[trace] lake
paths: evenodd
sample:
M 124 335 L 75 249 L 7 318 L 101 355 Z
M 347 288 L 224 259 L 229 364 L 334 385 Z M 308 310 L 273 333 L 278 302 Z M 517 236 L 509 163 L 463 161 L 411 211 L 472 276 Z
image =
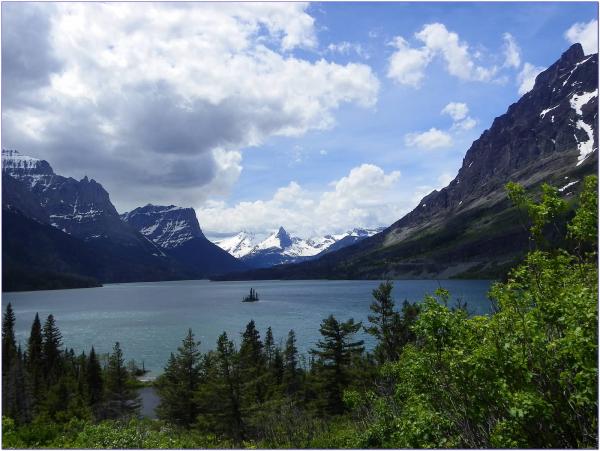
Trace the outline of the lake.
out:
M 115 341 L 120 341 L 126 360 L 134 359 L 151 371 L 150 377 L 161 372 L 171 352 L 175 352 L 190 327 L 194 331 L 203 352 L 214 348 L 218 336 L 224 331 L 237 343 L 249 320 L 254 319 L 263 339 L 268 326 L 272 327 L 276 342 L 283 344 L 290 328 L 296 331 L 298 349 L 305 354 L 319 339 L 319 327 L 321 320 L 332 313 L 339 321 L 353 318 L 366 324 L 372 299 L 371 292 L 381 281 L 286 281 L 212 282 L 202 280 L 146 283 L 109 284 L 98 288 L 10 293 L 2 293 L 3 312 L 10 301 L 16 314 L 16 338 L 25 346 L 35 314 L 39 312 L 42 324 L 48 314 L 52 313 L 63 336 L 63 343 L 77 352 L 84 350 L 88 352 L 93 344 L 98 353 L 110 352 Z M 404 280 L 394 282 L 393 296 L 398 307 L 404 300 L 417 301 L 440 286 L 450 290 L 453 299 L 459 298 L 468 304 L 468 311 L 473 314 L 488 314 L 492 306 L 486 296 L 491 281 L 473 280 Z M 242 299 L 252 287 L 258 292 L 261 301 L 253 303 L 241 303 Z M 367 345 L 372 345 L 371 336 L 365 336 Z

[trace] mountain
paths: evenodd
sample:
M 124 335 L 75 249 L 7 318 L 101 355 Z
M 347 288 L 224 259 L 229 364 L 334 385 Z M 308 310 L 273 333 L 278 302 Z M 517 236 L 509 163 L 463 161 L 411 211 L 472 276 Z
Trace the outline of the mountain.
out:
M 234 236 L 214 242 L 220 247 L 231 254 L 239 258 L 250 267 L 257 268 L 263 268 L 281 264 L 288 264 L 318 258 L 333 249 L 340 249 L 355 243 L 380 231 L 382 229 L 356 229 L 339 235 L 328 235 L 306 239 L 290 236 L 284 228 L 280 227 L 277 231 L 258 243 L 254 245 L 255 237 L 247 232 L 241 232 Z
M 528 233 L 521 225 L 518 212 L 507 199 L 505 184 L 509 181 L 519 182 L 531 191 L 545 181 L 557 187 L 565 198 L 572 198 L 580 188 L 583 176 L 598 172 L 598 54 L 585 56 L 580 44 L 574 44 L 551 66 L 537 76 L 533 89 L 509 107 L 506 113 L 495 119 L 490 127 L 468 149 L 457 175 L 448 186 L 424 197 L 415 209 L 382 232 L 351 246 L 329 253 L 314 261 L 230 275 L 226 279 L 398 278 L 497 277 L 521 257 L 528 247 Z
M 233 236 L 215 241 L 215 244 L 236 258 L 241 258 L 248 254 L 253 250 L 255 237 L 254 234 L 245 231 L 243 231 Z
M 183 208 L 172 205 L 168 206 L 157 206 L 149 204 L 121 215 L 122 220 L 137 230 L 148 239 L 161 248 L 163 252 L 173 258 L 195 274 L 195 278 L 245 269 L 245 265 L 225 251 L 207 239 L 202 232 L 193 208 Z
M 86 283 L 96 285 L 100 282 L 121 282 L 167 280 L 193 277 L 193 273 L 132 227 L 121 220 L 107 193 L 100 184 L 85 177 L 80 181 L 55 174 L 48 162 L 20 154 L 14 150 L 2 150 L 3 266 L 3 289 L 31 289 L 79 286 Z

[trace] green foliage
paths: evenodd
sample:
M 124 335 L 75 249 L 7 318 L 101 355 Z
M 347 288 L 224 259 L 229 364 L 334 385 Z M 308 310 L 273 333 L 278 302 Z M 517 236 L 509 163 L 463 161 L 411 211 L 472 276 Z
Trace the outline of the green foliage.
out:
M 435 297 L 427 297 L 413 329 L 417 341 L 405 347 L 398 361 L 384 366 L 382 373 L 395 379 L 395 389 L 391 395 L 381 395 L 367 406 L 367 414 L 373 417 L 362 437 L 364 446 L 404 448 L 439 447 L 485 448 L 489 447 L 554 448 L 597 448 L 598 370 L 598 269 L 596 260 L 583 261 L 565 250 L 537 251 L 528 254 L 524 262 L 511 272 L 506 282 L 495 284 L 489 294 L 499 308 L 493 316 L 469 317 L 463 309 L 451 309 L 447 307 L 448 292 L 438 292 Z M 546 187 L 539 205 L 532 202 L 518 185 L 509 188 L 512 200 L 526 206 L 532 217 L 532 233 L 537 234 L 563 211 L 562 201 L 557 201 L 554 190 Z M 578 210 L 569 228 L 571 234 L 576 228 L 580 236 L 593 236 L 597 202 L 593 200 L 594 181 L 587 181 Z M 364 408 L 365 404 L 352 399 L 355 408 Z
M 548 245 L 547 239 L 544 235 L 544 231 L 550 227 L 553 234 L 552 238 L 555 240 L 560 236 L 560 221 L 568 209 L 568 205 L 559 195 L 558 189 L 545 183 L 541 187 L 542 192 L 540 202 L 536 203 L 526 192 L 523 186 L 510 181 L 506 186 L 509 198 L 517 207 L 526 211 L 531 222 L 530 231 L 532 237 L 539 246 Z
M 577 211 L 574 218 L 568 226 L 569 237 L 577 241 L 580 247 L 587 245 L 595 249 L 597 248 L 598 236 L 598 180 L 597 176 L 589 176 L 584 179 L 583 185 L 583 189 L 579 197 L 580 207 Z

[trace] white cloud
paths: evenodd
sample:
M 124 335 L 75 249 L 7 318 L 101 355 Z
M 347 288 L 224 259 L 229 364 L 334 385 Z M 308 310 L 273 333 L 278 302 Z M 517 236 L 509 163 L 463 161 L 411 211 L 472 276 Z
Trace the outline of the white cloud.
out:
M 389 225 L 407 211 L 406 205 L 401 206 L 390 200 L 390 194 L 400 178 L 400 171 L 393 171 L 387 174 L 380 167 L 370 164 L 364 164 L 352 169 L 349 174 L 331 183 L 331 189 L 320 193 L 307 191 L 295 182 L 278 189 L 271 199 L 248 202 L 242 202 L 230 207 L 223 202 L 208 202 L 203 206 L 196 209 L 200 224 L 205 230 L 227 233 L 234 233 L 240 230 L 246 230 L 258 233 L 276 229 L 283 224 L 290 232 L 306 237 L 316 234 L 337 233 L 359 226 L 370 227 Z
M 352 43 L 347 41 L 343 41 L 338 43 L 330 43 L 327 47 L 327 51 L 331 53 L 337 53 L 343 55 L 349 55 L 352 53 L 354 53 L 362 58 L 369 59 L 370 56 L 365 50 L 360 43 Z
M 450 102 L 442 109 L 441 114 L 447 114 L 455 121 L 459 121 L 466 118 L 468 114 L 469 109 L 466 103 L 454 102 Z
M 504 33 L 503 38 L 505 42 L 503 51 L 505 59 L 504 66 L 507 67 L 517 68 L 521 65 L 520 49 L 517 44 L 515 38 L 509 33 Z
M 574 23 L 565 33 L 565 37 L 571 44 L 580 42 L 586 55 L 598 53 L 598 21 L 595 19 L 587 23 Z
M 441 113 L 449 115 L 453 119 L 453 123 L 452 128 L 456 130 L 462 130 L 467 131 L 475 127 L 477 123 L 477 121 L 468 115 L 469 111 L 467 104 L 459 102 L 451 102 L 442 109 Z
M 405 144 L 410 147 L 415 147 L 419 149 L 424 149 L 428 150 L 440 148 L 444 148 L 452 146 L 453 142 L 451 135 L 448 133 L 433 127 L 427 131 L 420 133 L 410 133 L 405 136 Z
M 438 57 L 443 59 L 446 64 L 446 69 L 449 74 L 462 80 L 487 82 L 494 81 L 498 70 L 497 66 L 485 67 L 477 64 L 473 61 L 482 57 L 479 51 L 472 51 L 467 43 L 461 40 L 457 33 L 449 31 L 443 23 L 433 23 L 422 26 L 424 27 L 413 36 L 424 45 L 418 48 L 412 48 L 404 38 L 399 36 L 395 38 L 391 44 L 396 47 L 396 51 L 390 56 L 387 76 L 401 84 L 417 87 L 421 85 L 425 75 L 425 70 L 434 58 Z
M 422 30 L 415 35 L 418 39 L 422 41 L 429 50 L 441 55 L 445 60 L 447 65 L 447 69 L 450 74 L 464 80 L 490 81 L 496 73 L 496 67 L 485 68 L 474 63 L 470 54 L 468 44 L 460 41 L 458 34 L 453 32 L 448 31 L 444 25 L 439 23 L 425 25 Z
M 415 87 L 419 87 L 424 77 L 424 72 L 432 57 L 431 52 L 426 48 L 416 49 L 410 48 L 407 42 L 401 37 L 396 37 L 393 44 L 397 50 L 391 56 L 389 60 L 389 65 L 387 75 L 398 83 Z
M 519 87 L 518 92 L 520 95 L 524 95 L 532 89 L 533 89 L 537 75 L 546 69 L 543 67 L 535 66 L 529 63 L 525 63 L 521 71 L 517 76 L 517 83 Z
M 369 66 L 353 63 L 342 65 L 323 60 L 311 61 L 292 56 L 289 51 L 299 47 L 308 48 L 317 46 L 314 20 L 306 10 L 309 5 L 302 3 L 110 3 L 63 3 L 31 5 L 48 18 L 47 37 L 48 52 L 60 59 L 59 64 L 47 64 L 47 77 L 38 76 L 35 86 L 28 82 L 20 92 L 12 90 L 7 102 L 3 96 L 3 143 L 49 160 L 57 170 L 79 177 L 93 168 L 95 178 L 102 181 L 122 210 L 146 201 L 190 203 L 224 190 L 227 183 L 233 183 L 241 170 L 241 152 L 247 147 L 259 145 L 271 136 L 299 136 L 310 130 L 328 129 L 335 124 L 334 112 L 343 104 L 352 103 L 371 108 L 377 101 L 379 83 Z M 7 28 L 3 33 L 3 49 L 19 49 L 20 34 Z M 25 10 L 20 3 L 3 9 L 8 25 Z M 16 51 L 13 60 L 3 62 L 3 75 L 6 64 L 17 64 L 26 52 Z M 29 134 L 22 133 L 24 114 L 31 125 Z
M 462 120 L 458 121 L 453 124 L 453 128 L 466 131 L 473 129 L 477 124 L 476 120 L 469 116 Z

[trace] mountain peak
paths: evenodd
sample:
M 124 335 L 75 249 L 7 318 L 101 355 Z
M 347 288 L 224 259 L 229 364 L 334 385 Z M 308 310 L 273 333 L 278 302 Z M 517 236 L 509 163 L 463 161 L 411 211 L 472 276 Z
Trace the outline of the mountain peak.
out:
M 281 226 L 280 227 L 276 235 L 275 235 L 279 240 L 281 244 L 281 248 L 285 248 L 291 246 L 292 244 L 292 240 L 290 236 L 286 230 Z
M 582 47 L 581 43 L 575 43 L 564 52 L 561 56 L 558 61 L 563 63 L 572 64 L 584 58 L 585 54 Z

